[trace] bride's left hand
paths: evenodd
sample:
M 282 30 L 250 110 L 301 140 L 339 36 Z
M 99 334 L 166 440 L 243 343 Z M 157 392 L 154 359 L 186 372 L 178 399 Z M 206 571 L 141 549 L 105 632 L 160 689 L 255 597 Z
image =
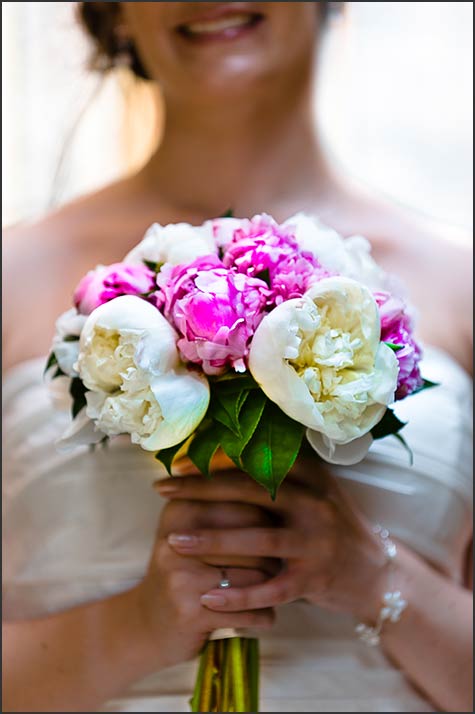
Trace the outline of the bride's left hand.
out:
M 327 467 L 314 459 L 301 459 L 280 488 L 276 499 L 273 503 L 266 491 L 248 476 L 236 470 L 219 471 L 210 482 L 191 470 L 189 475 L 168 479 L 157 484 L 158 491 L 167 498 L 178 499 L 249 503 L 259 506 L 273 514 L 277 526 L 269 527 L 182 531 L 173 540 L 173 547 L 181 554 L 206 558 L 217 557 L 224 563 L 233 556 L 259 556 L 278 559 L 283 563 L 279 573 L 262 584 L 242 588 L 216 589 L 202 596 L 202 604 L 215 611 L 241 611 L 273 607 L 301 599 L 332 610 L 350 613 L 361 619 L 373 621 L 378 613 L 385 584 L 385 558 L 381 543 L 366 520 L 346 499 L 328 473 Z

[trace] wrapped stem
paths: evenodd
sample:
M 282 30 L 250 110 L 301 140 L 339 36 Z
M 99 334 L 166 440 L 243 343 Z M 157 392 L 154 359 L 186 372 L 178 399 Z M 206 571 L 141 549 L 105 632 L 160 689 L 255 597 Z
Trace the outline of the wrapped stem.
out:
M 199 712 L 208 712 L 213 711 L 212 705 L 213 701 L 213 681 L 215 673 L 215 662 L 216 641 L 212 641 L 207 644 L 204 656 L 205 662 L 200 694 L 199 699 Z
M 194 689 L 193 695 L 190 701 L 190 708 L 192 712 L 200 712 L 200 700 L 201 692 L 203 684 L 204 675 L 207 659 L 204 652 L 203 652 L 199 660 L 199 667 Z
M 232 674 L 233 689 L 234 711 L 239 712 L 246 712 L 245 690 L 246 686 L 244 664 L 242 648 L 243 644 L 242 639 L 237 637 L 231 639 L 229 643 Z
M 210 640 L 205 646 L 200 657 L 198 673 L 193 696 L 190 702 L 191 712 L 258 712 L 258 687 L 259 673 L 258 640 L 239 637 L 231 637 L 223 640 Z
M 249 712 L 259 712 L 259 640 L 254 638 L 248 640 L 247 666 L 250 698 L 249 705 Z
M 232 687 L 231 670 L 229 662 L 229 640 L 223 640 L 224 647 L 223 670 L 223 678 L 222 697 L 220 711 L 225 712 L 231 712 L 232 696 Z

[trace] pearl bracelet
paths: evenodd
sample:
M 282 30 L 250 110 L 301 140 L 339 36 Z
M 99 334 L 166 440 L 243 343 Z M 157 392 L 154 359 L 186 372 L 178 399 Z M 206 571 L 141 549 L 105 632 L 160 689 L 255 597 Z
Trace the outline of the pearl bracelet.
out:
M 375 525 L 372 531 L 380 537 L 386 559 L 386 564 L 389 570 L 388 575 L 389 586 L 388 591 L 384 593 L 382 606 L 374 627 L 361 623 L 356 626 L 355 632 L 359 638 L 368 646 L 375 646 L 379 645 L 381 637 L 381 633 L 384 623 L 388 621 L 395 623 L 399 621 L 403 612 L 407 606 L 407 601 L 403 599 L 400 591 L 393 589 L 394 561 L 397 555 L 397 548 L 395 543 L 391 540 L 389 531 L 380 525 Z

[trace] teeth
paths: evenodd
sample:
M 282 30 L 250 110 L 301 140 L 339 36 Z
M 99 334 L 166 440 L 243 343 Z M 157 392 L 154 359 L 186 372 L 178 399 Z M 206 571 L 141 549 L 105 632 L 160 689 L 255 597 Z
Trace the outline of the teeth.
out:
M 223 18 L 215 21 L 199 22 L 192 23 L 185 26 L 187 31 L 193 34 L 203 34 L 216 33 L 246 25 L 250 23 L 252 19 L 252 15 L 248 14 L 239 14 L 231 17 Z

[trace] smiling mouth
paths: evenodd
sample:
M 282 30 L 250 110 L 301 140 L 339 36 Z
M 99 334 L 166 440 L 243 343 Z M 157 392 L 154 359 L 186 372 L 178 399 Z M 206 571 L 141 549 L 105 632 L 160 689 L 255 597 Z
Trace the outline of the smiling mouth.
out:
M 261 13 L 234 13 L 229 15 L 214 19 L 204 20 L 199 20 L 185 24 L 180 25 L 177 30 L 180 35 L 190 40 L 201 41 L 225 39 L 233 39 L 241 36 L 254 28 L 261 23 L 264 17 Z

